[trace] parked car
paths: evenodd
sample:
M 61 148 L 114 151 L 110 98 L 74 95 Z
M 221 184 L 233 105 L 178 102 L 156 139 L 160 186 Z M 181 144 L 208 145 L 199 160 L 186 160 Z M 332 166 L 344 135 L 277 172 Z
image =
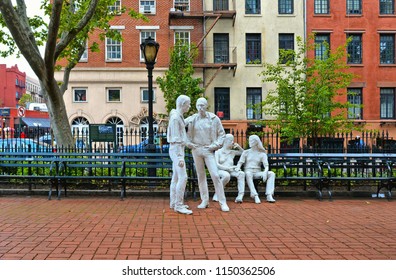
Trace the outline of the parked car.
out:
M 0 139 L 0 152 L 52 152 L 52 150 L 51 146 L 45 143 L 35 141 L 35 140 L 28 138 L 7 138 L 3 139 Z
M 56 141 L 52 139 L 52 138 L 51 134 L 46 133 L 46 134 L 40 137 L 39 138 L 39 142 L 45 143 L 49 145 L 56 145 Z
M 142 153 L 147 152 L 148 139 L 146 139 L 139 144 L 122 146 L 118 150 L 122 153 Z M 164 144 L 162 145 L 155 145 L 155 148 L 156 152 L 168 152 L 169 150 L 169 144 Z

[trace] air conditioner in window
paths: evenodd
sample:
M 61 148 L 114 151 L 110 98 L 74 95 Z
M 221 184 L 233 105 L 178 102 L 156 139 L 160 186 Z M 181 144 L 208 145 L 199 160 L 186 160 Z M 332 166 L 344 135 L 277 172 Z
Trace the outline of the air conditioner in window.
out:
M 147 5 L 145 5 L 143 11 L 145 13 L 151 13 L 151 6 Z

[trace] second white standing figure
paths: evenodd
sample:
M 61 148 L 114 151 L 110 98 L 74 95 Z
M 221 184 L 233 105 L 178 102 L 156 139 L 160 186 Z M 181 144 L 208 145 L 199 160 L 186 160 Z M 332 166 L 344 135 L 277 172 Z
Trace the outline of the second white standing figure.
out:
M 198 208 L 207 208 L 209 205 L 209 194 L 205 166 L 206 165 L 212 179 L 221 209 L 223 212 L 228 212 L 229 208 L 226 202 L 223 185 L 219 175 L 214 153 L 217 150 L 222 147 L 225 135 L 224 129 L 219 118 L 214 114 L 206 111 L 208 105 L 206 98 L 199 98 L 196 103 L 196 107 L 199 113 L 193 115 L 185 120 L 188 124 L 188 146 L 192 148 L 192 153 L 197 173 L 200 196 L 202 201 Z

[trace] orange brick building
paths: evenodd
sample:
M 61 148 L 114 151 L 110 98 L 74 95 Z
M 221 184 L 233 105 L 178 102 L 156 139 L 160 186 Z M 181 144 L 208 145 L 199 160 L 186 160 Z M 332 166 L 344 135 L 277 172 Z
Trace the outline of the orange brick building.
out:
M 396 73 L 395 42 L 396 27 L 395 0 L 368 0 L 364 1 L 358 0 L 339 1 L 321 0 L 307 0 L 307 8 L 306 28 L 307 34 L 315 33 L 315 43 L 326 41 L 330 43 L 330 48 L 334 49 L 345 43 L 349 36 L 351 41 L 347 49 L 348 56 L 347 62 L 350 67 L 349 71 L 353 72 L 356 76 L 347 90 L 347 95 L 341 100 L 364 106 L 360 109 L 350 109 L 347 118 L 354 119 L 357 124 L 364 123 L 368 129 L 388 130 L 392 136 L 396 138 L 396 120 L 395 107 Z M 318 45 L 315 50 L 309 53 L 310 57 L 323 55 L 323 49 Z

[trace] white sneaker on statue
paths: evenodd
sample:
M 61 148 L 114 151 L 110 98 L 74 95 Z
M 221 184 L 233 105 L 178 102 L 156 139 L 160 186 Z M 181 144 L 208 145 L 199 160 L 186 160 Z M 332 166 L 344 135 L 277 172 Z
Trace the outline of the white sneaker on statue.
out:
M 209 206 L 209 202 L 207 201 L 202 201 L 201 204 L 200 204 L 196 207 L 200 209 L 208 208 Z
M 236 197 L 235 202 L 236 203 L 242 203 L 243 201 L 243 196 L 245 195 L 242 194 L 240 194 Z
M 213 195 L 213 199 L 212 200 L 216 202 L 218 202 L 217 194 L 216 193 Z
M 256 204 L 260 204 L 261 202 L 261 200 L 260 200 L 258 195 L 256 195 L 255 197 L 254 195 L 254 200 Z
M 181 214 L 185 214 L 189 215 L 193 213 L 192 211 L 182 206 L 178 207 L 176 207 L 175 210 L 175 212 L 177 212 Z
M 229 212 L 230 210 L 230 209 L 227 204 L 224 204 L 220 203 L 221 211 L 225 212 Z
M 271 194 L 267 195 L 267 202 L 274 203 L 275 203 L 276 200 L 275 200 Z

